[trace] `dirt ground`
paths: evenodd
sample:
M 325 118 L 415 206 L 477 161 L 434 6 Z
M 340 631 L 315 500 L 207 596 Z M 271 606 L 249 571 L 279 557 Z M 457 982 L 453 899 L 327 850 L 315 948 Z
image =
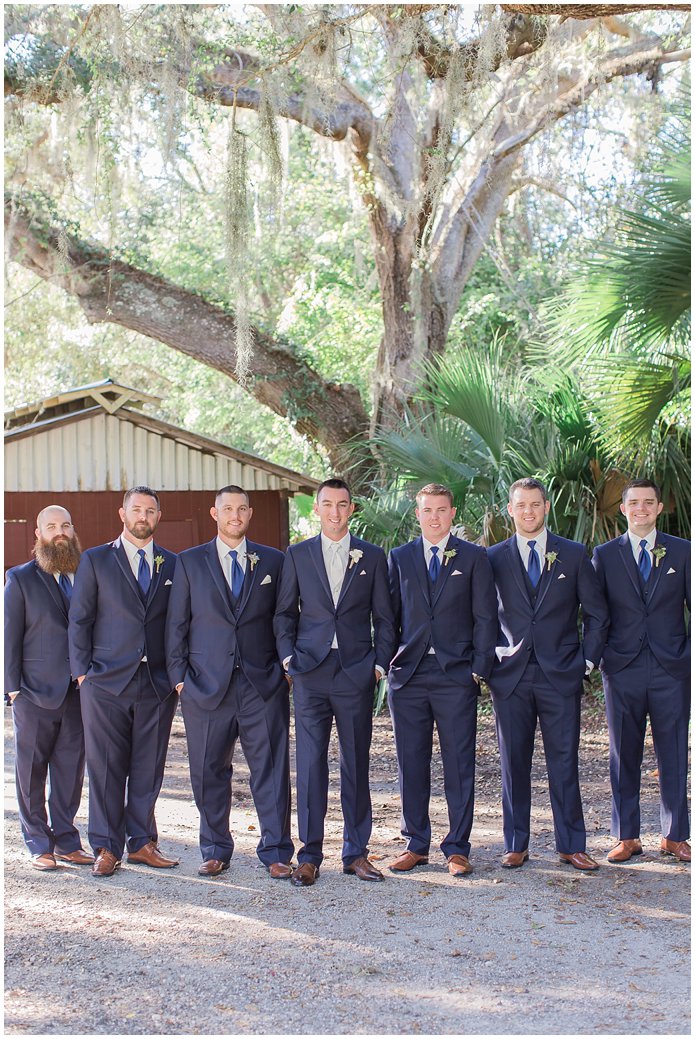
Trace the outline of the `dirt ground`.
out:
M 428 866 L 369 885 L 340 872 L 341 823 L 336 750 L 333 746 L 326 857 L 318 883 L 308 890 L 271 880 L 256 859 L 257 824 L 242 755 L 237 749 L 232 819 L 237 845 L 230 871 L 215 879 L 198 878 L 197 816 L 188 780 L 184 729 L 177 713 L 158 815 L 162 850 L 182 857 L 179 868 L 167 872 L 126 865 L 112 879 L 94 880 L 88 868 L 65 865 L 54 874 L 32 871 L 19 831 L 14 790 L 10 710 L 5 710 L 5 1031 L 12 1035 L 175 1035 L 300 1034 L 453 1035 L 690 1034 L 690 868 L 660 855 L 656 768 L 650 741 L 643 769 L 643 856 L 622 867 L 608 866 L 610 808 L 607 737 L 600 708 L 584 706 L 581 758 L 589 849 L 603 864 L 598 874 L 586 875 L 560 864 L 554 849 L 541 741 L 535 757 L 531 860 L 521 871 L 502 870 L 500 781 L 492 715 L 483 704 L 479 722 L 476 820 L 472 837 L 474 874 L 459 880 L 450 877 L 435 845 Z M 375 723 L 372 774 L 374 822 L 371 856 L 382 867 L 401 849 L 397 772 L 388 712 Z M 433 828 L 437 844 L 447 830 L 441 768 L 436 756 L 433 771 Z M 86 835 L 86 789 L 77 823 Z

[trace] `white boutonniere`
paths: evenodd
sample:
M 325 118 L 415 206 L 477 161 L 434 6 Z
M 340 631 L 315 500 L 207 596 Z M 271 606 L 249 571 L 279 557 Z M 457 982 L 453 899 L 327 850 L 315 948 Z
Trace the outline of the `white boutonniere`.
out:
M 156 573 L 158 574 L 165 560 L 162 555 L 158 555 L 154 558 L 154 562 L 156 569 Z
M 259 561 L 259 556 L 255 553 L 251 553 L 247 555 L 247 559 L 249 563 L 251 572 L 253 572 L 254 567 Z
M 455 557 L 457 553 L 457 549 L 446 550 L 443 554 L 444 560 L 444 566 L 447 567 L 449 560 Z
M 360 560 L 363 555 L 363 551 L 358 549 L 353 549 L 349 551 L 350 563 L 348 569 L 350 569 Z
M 546 554 L 547 571 L 550 571 L 553 564 L 557 561 L 558 557 L 556 552 L 551 551 Z
M 654 564 L 655 568 L 658 568 L 660 562 L 666 554 L 666 546 L 659 544 L 661 545 L 656 545 L 653 551 L 654 560 Z

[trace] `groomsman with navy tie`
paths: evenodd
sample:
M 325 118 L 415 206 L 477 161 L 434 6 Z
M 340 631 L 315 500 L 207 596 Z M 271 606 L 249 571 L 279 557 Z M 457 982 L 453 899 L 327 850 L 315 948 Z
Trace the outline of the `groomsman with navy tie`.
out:
M 4 596 L 5 616 L 5 691 L 13 707 L 16 788 L 21 830 L 35 870 L 54 871 L 59 860 L 76 865 L 91 865 L 95 859 L 83 850 L 74 819 L 80 803 L 84 771 L 84 741 L 79 689 L 71 676 L 68 655 L 68 616 L 75 574 L 80 560 L 80 547 L 69 512 L 59 505 L 49 505 L 38 514 L 34 560 L 8 570 Z
M 497 600 L 491 567 L 483 548 L 455 537 L 450 531 L 456 512 L 451 491 L 446 486 L 431 483 L 418 492 L 416 514 L 423 536 L 390 551 L 388 566 L 398 645 L 389 673 L 389 701 L 397 753 L 402 807 L 402 833 L 407 842 L 406 850 L 389 865 L 392 872 L 401 873 L 428 862 L 431 833 L 429 810 L 433 728 L 437 725 L 444 772 L 444 787 L 449 817 L 449 831 L 440 844 L 451 876 L 461 877 L 470 872 L 470 836 L 473 820 L 478 681 L 490 677 L 497 631 Z
M 557 849 L 561 860 L 584 872 L 598 870 L 598 864 L 586 852 L 586 834 L 579 786 L 578 759 L 582 682 L 601 658 L 608 624 L 607 605 L 584 545 L 556 536 L 544 526 L 550 506 L 544 486 L 536 479 L 524 478 L 510 486 L 508 509 L 516 530 L 509 539 L 487 549 L 497 588 L 499 620 L 499 642 L 490 680 L 502 768 L 503 823 L 505 846 L 503 868 L 520 868 L 529 856 L 531 801 L 531 771 L 536 723 L 541 723 Z M 580 638 L 578 619 L 580 607 L 583 631 Z
M 89 785 L 89 839 L 97 857 L 91 873 L 96 877 L 109 877 L 119 868 L 127 840 L 128 862 L 166 869 L 178 865 L 178 859 L 169 859 L 160 852 L 154 809 L 161 788 L 169 737 L 178 698 L 166 673 L 164 643 L 166 615 L 176 556 L 155 543 L 152 537 L 161 517 L 158 493 L 145 485 L 127 490 L 119 514 L 124 529 L 117 541 L 85 551 L 74 586 L 69 623 L 70 666 L 80 685 Z
M 278 653 L 294 683 L 298 828 L 302 847 L 297 856 L 299 864 L 290 881 L 296 886 L 308 887 L 316 882 L 323 857 L 324 824 L 328 799 L 328 748 L 334 718 L 340 747 L 341 799 L 344 820 L 343 871 L 365 881 L 383 881 L 383 876 L 367 858 L 372 824 L 369 772 L 373 701 L 376 681 L 385 674 L 393 652 L 394 630 L 385 556 L 383 550 L 350 534 L 348 527 L 354 508 L 348 485 L 340 479 L 328 479 L 318 489 L 314 509 L 322 524 L 319 536 L 289 547 L 283 567 L 275 624 Z
M 167 621 L 167 661 L 171 682 L 181 694 L 181 705 L 186 731 L 191 782 L 200 817 L 200 847 L 203 860 L 198 873 L 213 878 L 228 870 L 235 844 L 229 826 L 232 797 L 233 754 L 239 738 L 250 771 L 250 784 L 260 826 L 257 854 L 273 879 L 289 879 L 294 848 L 290 835 L 289 712 L 288 682 L 278 659 L 273 630 L 273 619 L 284 556 L 279 550 L 255 543 L 246 537 L 253 513 L 246 491 L 231 484 L 218 491 L 210 513 L 217 526 L 217 536 L 207 544 L 187 550 L 178 556 Z
M 627 533 L 595 549 L 593 563 L 609 607 L 610 626 L 601 664 L 610 743 L 610 773 L 612 792 L 612 832 L 619 842 L 607 856 L 612 865 L 625 862 L 643 853 L 640 838 L 640 783 L 647 715 L 650 721 L 659 774 L 661 813 L 661 851 L 684 863 L 691 860 L 687 795 L 688 733 L 690 710 L 690 639 L 684 612 L 690 613 L 691 546 L 688 541 L 658 532 L 655 526 L 663 508 L 659 486 L 649 479 L 631 480 L 624 489 L 620 509 L 627 520 Z

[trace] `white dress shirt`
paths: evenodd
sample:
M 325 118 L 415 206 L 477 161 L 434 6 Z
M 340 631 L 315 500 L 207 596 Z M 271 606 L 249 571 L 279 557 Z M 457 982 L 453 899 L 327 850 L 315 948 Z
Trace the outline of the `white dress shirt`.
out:
M 138 578 L 138 571 L 141 557 L 139 555 L 140 548 L 122 535 L 120 541 L 126 553 L 132 571 L 136 579 Z M 146 558 L 150 571 L 152 577 L 154 573 L 154 544 L 152 539 L 147 544 L 143 546 Z
M 642 550 L 639 542 L 644 539 L 647 543 L 645 547 L 648 552 L 652 567 L 654 564 L 653 552 L 655 545 L 657 532 L 655 527 L 643 538 L 638 535 L 628 531 L 628 535 L 636 563 L 639 563 L 639 557 Z
M 524 567 L 528 572 L 528 565 L 530 553 L 529 540 L 535 541 L 535 549 L 539 559 L 541 575 L 542 574 L 545 562 L 547 539 L 547 528 L 544 528 L 536 535 L 531 540 L 516 532 L 516 539 L 517 545 Z
M 230 589 L 232 588 L 232 560 L 228 554 L 233 550 L 218 535 L 216 539 L 216 544 L 218 555 L 224 576 Z M 247 552 L 247 544 L 245 536 L 234 550 L 237 552 L 237 560 L 244 574 L 246 570 Z

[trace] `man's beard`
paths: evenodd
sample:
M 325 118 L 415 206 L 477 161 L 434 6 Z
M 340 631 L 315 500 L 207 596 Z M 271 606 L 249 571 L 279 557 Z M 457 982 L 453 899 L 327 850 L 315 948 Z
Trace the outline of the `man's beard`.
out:
M 47 540 L 39 536 L 33 550 L 38 566 L 47 573 L 52 574 L 57 572 L 66 573 L 75 573 L 79 564 L 81 553 L 81 547 L 77 535 L 70 539 L 61 537 L 58 541 Z
M 157 524 L 151 524 L 146 520 L 137 520 L 133 522 L 126 520 L 124 524 L 127 531 L 136 539 L 142 541 L 147 541 L 153 534 Z

